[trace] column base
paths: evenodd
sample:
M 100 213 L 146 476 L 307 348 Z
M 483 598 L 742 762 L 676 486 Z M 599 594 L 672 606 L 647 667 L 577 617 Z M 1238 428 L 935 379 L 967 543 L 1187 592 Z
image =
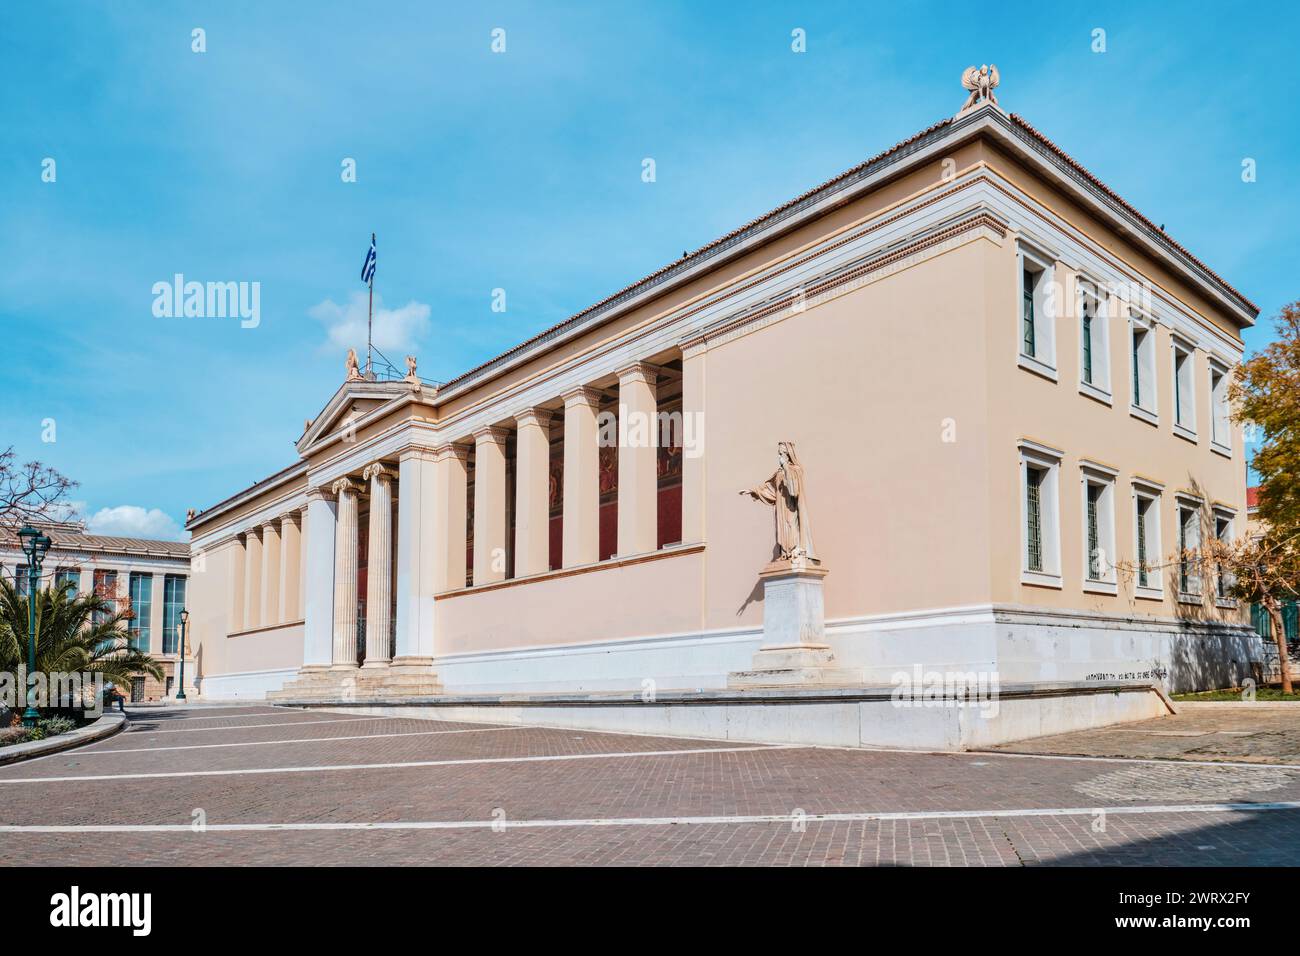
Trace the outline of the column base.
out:
M 295 679 L 285 684 L 281 689 L 267 694 L 267 700 L 275 702 L 337 700 L 352 702 L 369 699 L 383 699 L 436 696 L 443 692 L 440 678 L 432 666 L 432 659 L 398 658 L 399 663 L 377 663 L 362 667 L 338 665 L 325 669 L 310 670 L 303 668 Z M 404 662 L 426 660 L 427 664 Z
M 390 665 L 390 661 L 386 660 L 378 660 L 372 661 L 368 659 L 361 665 L 361 671 L 387 670 Z

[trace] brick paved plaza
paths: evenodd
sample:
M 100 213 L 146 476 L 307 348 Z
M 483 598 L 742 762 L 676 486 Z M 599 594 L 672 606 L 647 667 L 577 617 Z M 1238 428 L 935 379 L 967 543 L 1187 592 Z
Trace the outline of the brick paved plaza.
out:
M 762 864 L 789 865 L 1291 865 L 1300 837 L 1300 766 L 982 754 L 931 754 L 777 746 L 288 710 L 259 706 L 134 711 L 128 732 L 86 748 L 0 768 L 0 813 L 8 859 L 39 864 L 565 865 Z

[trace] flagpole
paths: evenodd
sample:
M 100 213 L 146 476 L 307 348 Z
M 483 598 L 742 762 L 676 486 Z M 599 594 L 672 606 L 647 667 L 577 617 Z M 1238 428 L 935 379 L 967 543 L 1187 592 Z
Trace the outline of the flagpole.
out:
M 372 336 L 373 314 L 373 282 L 374 274 L 372 270 L 369 285 L 368 327 L 367 340 L 367 359 L 366 376 L 368 380 L 371 377 L 372 371 Z M 372 231 L 372 246 L 375 245 L 376 237 Z

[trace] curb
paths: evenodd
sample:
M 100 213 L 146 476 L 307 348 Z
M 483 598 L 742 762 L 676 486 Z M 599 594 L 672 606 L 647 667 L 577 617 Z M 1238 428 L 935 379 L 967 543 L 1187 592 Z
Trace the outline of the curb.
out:
M 0 748 L 0 766 L 60 752 L 107 738 L 125 729 L 128 722 L 125 715 L 119 714 L 105 714 L 92 723 L 69 732 L 45 739 Z

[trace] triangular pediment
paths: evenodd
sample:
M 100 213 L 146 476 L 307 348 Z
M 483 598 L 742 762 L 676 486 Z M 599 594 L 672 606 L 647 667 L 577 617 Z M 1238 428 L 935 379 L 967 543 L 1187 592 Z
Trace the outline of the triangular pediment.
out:
M 411 394 L 411 386 L 402 381 L 389 381 L 379 382 L 362 379 L 344 382 L 327 403 L 318 415 L 307 424 L 303 434 L 295 444 L 299 454 L 306 455 L 321 442 L 348 428 L 356 421 L 375 409 Z

